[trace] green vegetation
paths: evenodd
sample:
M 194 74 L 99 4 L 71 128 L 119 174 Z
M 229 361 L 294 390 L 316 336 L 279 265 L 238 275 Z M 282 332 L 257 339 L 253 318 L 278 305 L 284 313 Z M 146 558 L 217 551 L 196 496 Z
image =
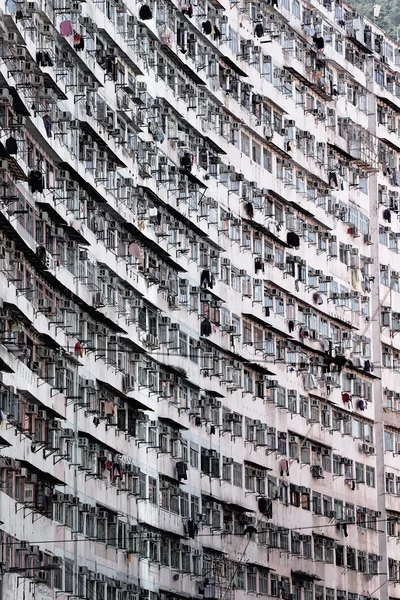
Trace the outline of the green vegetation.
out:
M 351 0 L 350 4 L 361 14 L 374 21 L 389 35 L 395 40 L 400 39 L 400 0 L 377 0 L 377 4 L 381 5 L 380 17 L 374 20 L 373 17 L 374 2 L 371 0 Z

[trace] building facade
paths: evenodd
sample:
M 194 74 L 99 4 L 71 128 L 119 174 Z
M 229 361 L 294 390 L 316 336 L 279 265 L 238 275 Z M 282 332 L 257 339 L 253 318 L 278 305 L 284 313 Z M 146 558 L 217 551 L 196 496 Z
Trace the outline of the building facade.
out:
M 47 599 L 127 600 L 242 599 L 249 595 L 287 600 L 351 600 L 399 598 L 400 440 L 400 314 L 399 262 L 400 47 L 342 2 L 298 0 L 240 1 L 216 0 L 160 0 L 146 5 L 122 0 L 39 0 L 35 2 L 1 0 L 0 51 L 0 284 L 0 600 Z

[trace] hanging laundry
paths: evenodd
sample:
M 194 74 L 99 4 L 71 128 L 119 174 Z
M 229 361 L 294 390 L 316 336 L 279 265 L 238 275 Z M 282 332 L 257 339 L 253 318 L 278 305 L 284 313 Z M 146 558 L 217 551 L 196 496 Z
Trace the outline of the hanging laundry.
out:
M 204 269 L 201 274 L 200 279 L 200 286 L 203 287 L 209 287 L 211 290 L 213 287 L 215 282 L 215 278 L 213 273 L 211 273 L 208 269 Z
M 256 273 L 261 270 L 263 273 L 264 271 L 264 264 L 260 257 L 256 257 L 254 263 L 254 268 Z
M 221 39 L 222 35 L 220 30 L 215 24 L 214 27 L 214 31 L 213 33 L 214 37 L 214 41 Z
M 279 464 L 280 472 L 280 476 L 283 476 L 284 474 L 289 475 L 289 463 L 287 459 L 283 458 L 284 459 L 281 459 Z
M 77 341 L 74 348 L 74 353 L 75 357 L 80 358 L 84 356 L 84 349 L 81 344 L 80 341 Z
M 366 372 L 373 372 L 373 363 L 369 360 L 365 360 L 363 370 Z
M 28 176 L 28 184 L 30 189 L 32 193 L 38 192 L 42 193 L 45 188 L 45 183 L 43 175 L 41 171 L 37 170 L 31 170 Z
M 178 461 L 176 465 L 177 477 L 179 481 L 182 480 L 187 480 L 187 474 L 188 468 L 186 463 L 182 461 Z
M 385 220 L 389 223 L 391 223 L 391 213 L 390 209 L 386 208 L 383 212 L 383 219 Z
M 305 373 L 304 376 L 304 388 L 307 390 L 317 389 L 317 383 L 316 379 L 314 375 L 310 373 Z
M 262 497 L 258 499 L 258 509 L 262 515 L 263 514 L 268 519 L 272 519 L 272 512 L 273 508 L 272 504 L 272 500 L 267 498 Z
M 47 137 L 50 138 L 52 137 L 52 122 L 51 117 L 47 114 L 46 114 L 42 117 Z
M 262 23 L 258 23 L 255 28 L 255 35 L 259 38 L 263 37 L 264 33 L 264 28 Z
M 143 21 L 152 19 L 152 12 L 149 6 L 145 5 L 142 5 L 139 11 L 139 19 Z
M 182 168 L 190 172 L 194 163 L 194 155 L 188 152 L 184 152 L 184 153 L 180 158 L 180 162 L 181 168 Z
M 273 138 L 273 134 L 274 132 L 272 126 L 273 125 L 267 124 L 264 129 L 264 135 L 267 140 L 268 141 L 269 141 Z
M 194 539 L 198 532 L 198 526 L 196 522 L 192 519 L 189 519 L 187 523 L 187 527 L 188 535 L 189 538 Z
M 185 43 L 185 30 L 182 28 L 178 27 L 177 29 L 176 42 L 180 49 L 183 54 L 184 54 L 188 51 L 187 50 Z
M 15 14 L 16 19 L 17 23 L 18 21 L 24 19 L 24 16 L 22 11 L 21 10 L 17 10 Z
M 364 411 L 365 409 L 365 401 L 364 399 L 360 399 L 358 403 L 358 407 L 360 411 Z
M 328 175 L 328 185 L 337 189 L 338 187 L 338 180 L 337 175 L 336 173 L 331 171 Z
M 14 137 L 10 137 L 6 140 L 5 145 L 6 149 L 9 154 L 12 155 L 16 155 L 18 151 L 17 142 L 15 138 Z
M 60 23 L 60 32 L 62 36 L 66 37 L 71 36 L 73 35 L 73 31 L 72 24 L 70 20 L 65 20 Z
M 213 31 L 213 26 L 210 20 L 202 23 L 202 27 L 203 31 L 206 35 L 210 35 Z
M 116 70 L 116 66 L 115 57 L 113 56 L 107 56 L 105 62 L 105 68 L 107 75 L 111 76 L 114 80 L 115 79 L 117 75 Z
M 361 271 L 357 268 L 351 268 L 350 276 L 351 278 L 351 284 L 353 289 L 358 291 L 362 291 L 361 278 Z
M 295 233 L 290 231 L 290 232 L 287 233 L 287 241 L 286 239 L 288 246 L 289 246 L 293 248 L 298 248 L 300 245 L 300 240 L 299 236 Z
M 211 321 L 207 318 L 206 318 L 201 322 L 200 331 L 200 335 L 205 337 L 209 337 L 211 335 L 212 331 Z
M 345 392 L 343 392 L 342 395 L 342 402 L 345 404 L 350 404 L 351 402 L 351 397 L 349 393 Z
M 74 31 L 74 38 L 73 42 L 74 48 L 76 51 L 80 51 L 84 49 L 84 38 L 78 33 Z
M 187 15 L 190 19 L 193 15 L 193 6 L 191 2 L 191 0 L 183 0 L 181 4 L 181 9 L 182 13 Z
M 319 292 L 315 292 L 313 295 L 313 299 L 314 303 L 318 305 L 322 305 L 323 303 L 323 297 L 321 293 Z
M 293 320 L 289 320 L 288 323 L 288 329 L 289 333 L 292 333 L 293 332 L 295 328 L 295 324 Z
M 104 402 L 104 412 L 105 416 L 114 416 L 115 412 L 115 406 L 113 402 L 108 400 Z
M 254 207 L 252 203 L 250 202 L 246 202 L 244 206 L 245 211 L 249 219 L 253 219 L 254 215 Z
M 321 36 L 314 35 L 313 38 L 313 40 L 318 50 L 323 50 L 324 48 L 324 38 Z M 317 64 L 315 65 L 319 68 L 320 65 Z M 318 61 L 317 62 L 318 64 Z

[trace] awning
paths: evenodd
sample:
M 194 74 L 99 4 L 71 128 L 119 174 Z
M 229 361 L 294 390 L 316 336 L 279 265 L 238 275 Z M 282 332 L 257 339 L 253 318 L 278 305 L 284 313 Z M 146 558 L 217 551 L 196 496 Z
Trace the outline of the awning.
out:
M 1 357 L 0 359 L 0 372 L 11 373 L 15 373 L 15 372 Z
M 396 152 L 400 152 L 400 141 L 397 145 L 395 144 L 390 140 L 386 138 L 379 138 L 380 141 L 383 142 L 396 151 Z M 396 137 L 396 141 L 398 139 L 397 135 Z
M 221 347 L 221 346 L 211 340 L 210 338 L 206 337 L 201 337 L 202 342 L 207 345 L 211 346 L 223 354 L 225 354 L 233 359 L 243 363 L 243 364 L 247 364 L 249 361 L 245 359 L 240 355 L 236 353 Z
M 259 317 L 251 313 L 242 313 L 242 317 L 243 316 L 247 319 L 252 320 L 257 323 L 264 327 L 265 329 L 270 330 L 280 335 L 285 338 L 291 339 L 295 339 L 290 335 L 284 331 L 273 326 L 265 320 L 265 321 Z M 297 340 L 296 343 L 298 343 Z M 267 281 L 269 280 L 264 280 Z
M 352 161 L 352 162 L 355 161 L 355 158 L 345 150 L 339 146 L 335 144 L 328 142 L 327 141 L 327 145 L 333 148 L 341 155 L 347 160 Z
M 205 388 L 200 388 L 205 394 L 211 397 L 218 398 L 225 398 L 226 396 L 217 391 L 213 390 L 209 390 Z
M 80 221 L 72 222 L 70 226 L 67 221 L 60 215 L 51 203 L 47 200 L 41 200 L 40 198 L 37 202 L 38 205 L 49 214 L 51 218 L 55 223 L 56 227 L 60 227 L 64 229 L 70 239 L 75 241 L 81 245 L 85 245 L 89 246 L 91 244 L 86 239 L 79 229 Z M 73 226 L 75 222 L 77 225 Z
M 18 163 L 16 158 L 8 153 L 4 145 L 0 142 L 0 158 L 3 158 L 7 160 L 9 165 L 9 171 L 13 177 L 17 180 L 27 181 L 29 179 L 21 167 Z
M 276 243 L 281 245 L 286 248 L 290 247 L 285 241 L 281 239 L 275 234 L 268 230 L 268 228 L 264 225 L 256 221 L 251 219 L 247 219 L 243 217 L 243 221 L 247 223 L 251 224 L 251 226 L 259 231 L 260 231 L 265 235 L 270 238 Z M 289 202 L 285 200 L 285 204 L 289 204 Z
M 65 417 L 52 408 L 50 408 L 42 403 L 31 391 L 17 387 L 18 392 L 27 399 L 31 402 L 46 410 L 49 416 L 52 416 L 52 418 L 57 418 L 65 420 Z
M 124 168 L 127 166 L 121 160 L 111 149 L 106 143 L 104 138 L 107 134 L 104 136 L 100 136 L 100 134 L 93 128 L 91 124 L 86 121 L 80 121 L 80 125 L 83 131 L 84 131 L 97 143 L 100 150 L 104 151 L 108 154 L 109 160 L 115 164 L 120 167 Z
M 118 455 L 122 456 L 122 453 L 118 451 L 113 447 L 109 445 L 102 440 L 99 439 L 83 430 L 79 430 L 78 432 L 78 436 L 81 437 L 85 437 L 89 439 L 89 441 L 93 444 L 99 444 L 103 447 L 109 452 L 114 455 Z
M 32 115 L 26 107 L 24 102 L 15 87 L 10 87 L 9 90 L 13 100 L 13 108 L 15 111 L 17 115 L 26 116 L 28 117 Z
M 190 171 L 183 169 L 180 168 L 179 170 L 181 174 L 187 177 L 191 183 L 197 184 L 201 187 L 206 189 L 207 185 Z
M 119 389 L 106 382 L 99 379 L 95 380 L 108 390 L 115 396 L 117 396 L 121 398 L 127 402 L 134 404 L 136 408 L 140 410 L 149 411 L 153 410 L 137 400 L 132 397 L 127 395 Z
M 4 303 L 4 308 L 7 308 L 13 315 L 17 317 L 18 321 L 19 321 L 28 327 L 32 325 L 32 322 L 23 312 L 17 305 L 7 301 L 5 302 Z
M 235 71 L 239 76 L 244 77 L 248 77 L 248 76 L 231 58 L 227 56 L 222 56 L 221 59 L 227 66 L 229 68 Z
M 207 83 L 199 77 L 197 73 L 190 68 L 184 61 L 180 59 L 174 51 L 167 45 L 163 44 L 161 47 L 163 53 L 167 55 L 178 67 L 182 71 L 197 85 L 206 86 Z
M 178 272 L 188 272 L 183 267 L 173 260 L 170 254 L 160 247 L 160 245 L 150 239 L 145 235 L 132 223 L 127 222 L 123 225 L 125 225 L 126 229 L 130 230 L 134 237 L 133 241 L 140 242 L 144 245 L 149 249 L 153 249 L 157 256 Z
M 400 113 L 400 106 L 394 103 L 394 102 L 387 98 L 383 96 L 377 96 L 380 101 L 384 103 L 398 113 Z
M 169 417 L 158 416 L 158 420 L 163 423 L 177 429 L 187 430 L 189 429 L 180 423 L 180 422 L 173 419 Z
M 314 573 L 310 573 L 300 570 L 295 570 L 291 569 L 291 575 L 296 578 L 297 578 L 310 581 L 322 581 L 323 579 Z
M 67 96 L 60 88 L 55 82 L 53 78 L 47 73 L 42 73 L 42 74 L 44 78 L 44 87 L 49 88 L 50 88 L 57 94 L 57 98 L 63 100 L 67 100 Z
M 250 362 L 247 366 L 253 370 L 262 374 L 273 375 L 277 373 L 273 373 L 269 368 L 265 366 L 265 362 L 264 364 L 260 364 L 255 361 L 254 362 Z
M 12 444 L 7 441 L 6 439 L 1 436 L 0 437 L 0 448 L 10 447 Z
M 204 139 L 211 148 L 213 150 L 217 153 L 220 154 L 226 155 L 227 153 L 219 146 L 218 145 L 215 140 L 212 140 L 209 136 L 205 136 Z
M 30 471 L 37 475 L 39 479 L 43 480 L 55 485 L 65 486 L 66 483 L 54 476 L 48 473 L 41 470 L 28 461 L 26 460 L 22 460 L 17 458 L 21 465 L 21 467 L 26 468 Z
M 228 508 L 234 511 L 243 512 L 247 512 L 252 513 L 256 512 L 252 509 L 247 507 L 245 507 L 236 503 L 230 503 L 222 502 L 225 506 L 226 504 Z
M 259 463 L 258 463 L 244 459 L 244 464 L 248 466 L 257 470 L 270 471 L 274 470 L 273 469 L 265 466 Z
M 79 221 L 76 221 L 71 223 L 71 225 L 64 226 L 65 231 L 70 238 L 71 239 L 79 243 L 77 244 L 90 246 L 90 242 L 86 240 L 83 233 L 85 233 L 80 231 L 79 225 Z M 77 226 L 73 226 L 76 222 Z

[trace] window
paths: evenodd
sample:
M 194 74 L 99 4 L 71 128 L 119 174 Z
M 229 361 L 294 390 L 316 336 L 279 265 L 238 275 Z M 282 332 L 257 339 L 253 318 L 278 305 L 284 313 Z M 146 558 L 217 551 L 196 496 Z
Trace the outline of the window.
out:
M 300 4 L 298 0 L 293 0 L 292 5 L 292 13 L 296 18 L 300 19 L 300 13 L 301 15 L 300 8 Z
M 191 518 L 196 520 L 198 517 L 200 513 L 200 502 L 199 497 L 196 496 L 192 494 L 191 497 Z
M 355 465 L 355 476 L 357 483 L 364 483 L 364 465 L 360 463 L 356 462 Z
M 314 491 L 313 490 L 312 499 L 312 509 L 314 513 L 318 515 L 322 515 L 322 499 L 321 494 Z
M 384 445 L 385 451 L 388 451 L 393 452 L 394 447 L 393 446 L 393 437 L 392 432 L 386 431 L 384 433 Z
M 373 467 L 367 466 L 366 467 L 366 482 L 367 486 L 374 487 L 375 487 L 375 470 Z
M 327 496 L 323 496 L 323 512 L 324 516 L 326 516 L 330 517 L 332 512 L 332 498 Z
M 259 594 L 263 595 L 267 595 L 268 593 L 268 571 L 267 571 L 263 569 L 259 569 L 259 591 L 258 589 Z
M 385 482 L 386 492 L 390 494 L 395 494 L 395 490 L 394 473 L 386 473 L 385 478 Z
M 191 442 L 190 447 L 190 466 L 194 468 L 198 469 L 199 465 L 199 446 Z
M 257 592 L 257 567 L 253 567 L 249 566 L 251 567 L 247 567 L 247 591 L 249 592 L 253 592 L 253 593 Z
M 242 465 L 238 463 L 234 463 L 233 466 L 233 485 L 238 487 L 242 487 L 243 485 L 243 470 Z
M 263 168 L 272 173 L 272 155 L 265 147 L 263 150 Z
M 248 156 L 250 156 L 250 140 L 248 136 L 243 133 L 241 135 L 241 151 Z
M 258 144 L 254 143 L 252 145 L 252 160 L 258 164 L 260 165 L 261 163 L 261 148 Z
M 153 478 L 154 477 L 149 476 L 149 502 L 153 504 L 158 504 L 157 483 L 157 479 Z

